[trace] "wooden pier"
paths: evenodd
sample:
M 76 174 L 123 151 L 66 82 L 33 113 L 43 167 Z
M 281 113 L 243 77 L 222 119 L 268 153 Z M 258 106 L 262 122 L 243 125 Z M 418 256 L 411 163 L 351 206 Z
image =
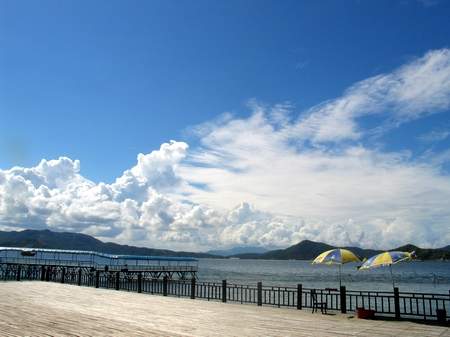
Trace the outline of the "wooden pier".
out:
M 28 282 L 0 282 L 0 336 L 174 336 L 348 336 L 405 336 L 412 337 L 435 336 L 450 336 L 449 328 L 402 321 L 359 320 L 352 315 L 342 314 L 329 315 L 313 314 L 308 310 L 279 309 L 251 305 L 227 304 L 190 299 L 148 295 L 135 293 L 36 281 Z
M 432 321 L 436 321 L 442 324 L 447 324 L 450 320 L 450 294 L 444 294 L 401 292 L 396 288 L 391 292 L 347 290 L 345 286 L 335 289 L 319 289 L 305 288 L 299 283 L 297 287 L 263 286 L 260 281 L 255 285 L 232 284 L 224 280 L 220 282 L 211 282 L 199 281 L 193 276 L 190 280 L 182 277 L 174 280 L 168 276 L 171 269 L 163 269 L 167 272 L 164 276 L 157 272 L 126 270 L 121 269 L 111 270 L 101 270 L 93 268 L 67 266 L 12 264 L 0 264 L 0 281 L 28 281 L 38 280 L 48 282 L 55 282 L 83 286 L 129 291 L 141 293 L 159 294 L 165 296 L 185 297 L 244 304 L 253 304 L 259 306 L 276 306 L 280 308 L 294 308 L 298 310 L 313 308 L 319 302 L 324 304 L 326 310 L 343 314 L 365 310 L 378 317 Z M 158 268 L 172 268 L 170 267 L 158 266 Z

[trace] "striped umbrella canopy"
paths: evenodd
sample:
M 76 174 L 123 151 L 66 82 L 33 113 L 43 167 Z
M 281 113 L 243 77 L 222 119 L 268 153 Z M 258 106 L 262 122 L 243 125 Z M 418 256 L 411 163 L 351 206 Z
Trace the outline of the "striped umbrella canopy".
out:
M 352 251 L 345 249 L 338 248 L 329 250 L 322 253 L 313 260 L 312 264 L 325 264 L 332 265 L 336 264 L 339 265 L 339 285 L 342 286 L 341 277 L 341 266 L 346 263 L 353 262 L 361 262 L 360 258 L 358 258 Z
M 384 252 L 374 256 L 365 261 L 360 268 L 360 270 L 368 269 L 376 267 L 386 266 L 390 266 L 399 262 L 412 260 L 414 252 L 408 253 L 410 252 L 394 251 L 389 252 Z
M 370 258 L 363 263 L 359 270 L 364 270 L 372 268 L 380 267 L 385 266 L 389 266 L 393 287 L 395 287 L 394 279 L 392 273 L 392 265 L 404 261 L 409 261 L 413 259 L 415 252 L 390 251 L 388 252 L 384 252 L 376 255 Z
M 354 262 L 362 262 L 354 253 L 349 250 L 345 249 L 338 248 L 336 249 L 329 250 L 322 253 L 313 260 L 312 264 L 337 264 L 341 265 L 345 263 Z

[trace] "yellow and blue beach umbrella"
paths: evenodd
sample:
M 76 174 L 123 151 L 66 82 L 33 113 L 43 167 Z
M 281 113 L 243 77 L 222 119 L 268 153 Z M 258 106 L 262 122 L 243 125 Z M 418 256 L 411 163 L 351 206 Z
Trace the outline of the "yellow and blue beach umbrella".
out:
M 339 265 L 339 284 L 341 287 L 341 266 L 346 263 L 353 262 L 362 262 L 354 253 L 349 250 L 345 249 L 337 248 L 338 249 L 333 249 L 322 253 L 313 260 L 312 264 L 322 264 L 335 265 L 335 264 Z
M 352 252 L 346 249 L 336 248 L 338 249 L 333 249 L 322 253 L 313 260 L 312 264 L 339 264 L 341 265 L 345 263 L 352 262 L 361 262 L 361 260 Z
M 368 269 L 373 268 L 385 266 L 389 266 L 393 285 L 395 287 L 394 281 L 392 273 L 392 265 L 400 262 L 413 260 L 414 256 L 414 252 L 391 251 L 387 252 L 383 252 L 372 257 L 365 261 L 359 269 L 360 270 Z
M 374 256 L 365 261 L 359 269 L 366 269 L 383 266 L 391 266 L 391 265 L 399 262 L 411 260 L 413 257 L 414 252 L 410 253 L 409 252 L 393 251 L 388 252 L 384 252 Z

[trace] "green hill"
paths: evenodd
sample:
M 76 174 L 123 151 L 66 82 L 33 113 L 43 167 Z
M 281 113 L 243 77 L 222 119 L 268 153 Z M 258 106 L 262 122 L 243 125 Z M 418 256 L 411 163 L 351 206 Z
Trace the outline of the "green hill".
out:
M 205 257 L 216 257 L 215 255 L 203 253 L 185 252 L 177 252 L 169 250 L 156 249 L 124 245 L 108 242 L 103 242 L 91 236 L 79 233 L 59 232 L 55 232 L 48 230 L 25 230 L 23 231 L 12 231 L 10 232 L 0 231 L 0 246 L 13 247 L 47 248 L 56 249 L 81 250 L 89 250 L 112 254 L 122 254 L 160 256 L 180 256 L 204 258 Z
M 444 247 L 439 249 L 435 249 L 421 248 L 411 244 L 407 244 L 407 245 L 402 246 L 395 249 L 393 250 L 406 251 L 415 251 L 417 258 L 421 260 L 437 260 L 439 259 L 450 260 L 450 253 L 449 246 Z
M 313 259 L 323 252 L 337 247 L 323 243 L 305 240 L 285 249 L 274 250 L 263 254 L 244 254 L 234 255 L 234 257 L 238 257 L 244 259 L 268 259 L 272 260 L 276 259 L 287 260 L 285 259 L 307 260 L 311 260 Z M 411 251 L 415 251 L 417 256 L 420 260 L 450 259 L 450 251 L 448 246 L 438 249 L 426 249 L 420 248 L 411 244 L 408 244 L 391 250 Z M 368 249 L 357 247 L 342 247 L 350 250 L 361 258 L 368 258 L 379 253 L 383 252 L 382 250 Z
M 107 253 L 114 254 L 149 255 L 158 256 L 182 256 L 202 258 L 222 258 L 224 257 L 206 253 L 200 253 L 148 248 L 125 245 L 109 242 L 103 242 L 91 236 L 79 233 L 59 232 L 55 232 L 48 230 L 25 230 L 21 231 L 0 231 L 0 246 L 19 247 L 64 249 L 81 250 L 90 250 Z M 258 259 L 281 260 L 293 259 L 300 260 L 311 260 L 324 251 L 332 249 L 337 247 L 328 244 L 305 240 L 285 249 L 272 250 L 264 253 L 248 253 L 232 255 L 244 259 Z M 419 260 L 427 260 L 450 259 L 450 246 L 437 249 L 421 248 L 411 244 L 408 244 L 391 250 L 411 251 L 415 251 Z M 383 251 L 380 250 L 366 249 L 358 247 L 343 247 L 352 251 L 361 258 L 368 258 Z

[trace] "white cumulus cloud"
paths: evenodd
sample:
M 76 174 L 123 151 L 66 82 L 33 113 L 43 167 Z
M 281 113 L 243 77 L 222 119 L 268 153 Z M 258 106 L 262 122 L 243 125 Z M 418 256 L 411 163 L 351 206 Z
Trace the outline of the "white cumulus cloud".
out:
M 195 128 L 201 145 L 192 149 L 184 142 L 172 141 L 149 153 L 138 155 L 136 165 L 125 171 L 111 184 L 97 183 L 83 177 L 79 161 L 64 157 L 52 160 L 43 160 L 32 168 L 16 167 L 0 170 L 0 228 L 44 228 L 82 232 L 107 240 L 162 248 L 198 250 L 239 245 L 288 246 L 304 239 L 319 240 L 338 245 L 357 245 L 369 247 L 391 247 L 409 242 L 425 246 L 444 246 L 450 243 L 450 181 L 448 173 L 443 167 L 450 161 L 449 150 L 425 153 L 421 156 L 412 156 L 410 152 L 388 152 L 358 142 L 375 132 L 361 127 L 359 119 L 365 116 L 376 114 L 384 118 L 375 131 L 382 132 L 412 120 L 436 113 L 447 113 L 450 106 L 450 50 L 444 49 L 430 52 L 392 72 L 367 79 L 353 85 L 342 96 L 313 107 L 294 119 L 294 107 L 289 104 L 264 106 L 255 101 L 250 102 L 251 114 L 244 119 L 228 115 Z M 423 139 L 445 137 L 431 133 Z

